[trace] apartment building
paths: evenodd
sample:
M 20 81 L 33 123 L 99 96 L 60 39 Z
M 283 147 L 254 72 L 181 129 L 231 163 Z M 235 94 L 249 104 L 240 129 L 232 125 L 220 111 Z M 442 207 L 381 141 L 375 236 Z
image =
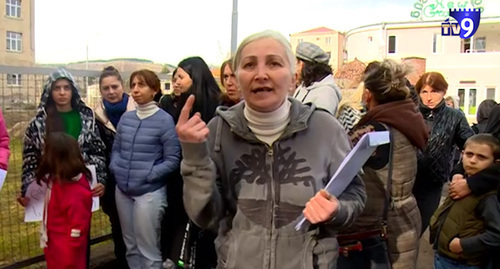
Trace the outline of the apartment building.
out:
M 1 0 L 0 5 L 0 65 L 7 66 L 34 66 L 35 62 L 34 27 L 34 0 Z M 0 86 L 3 90 L 3 97 L 15 95 L 11 92 L 21 87 L 24 81 L 28 78 L 20 73 L 5 72 L 0 74 Z
M 0 52 L 0 64 L 4 65 L 25 66 L 33 66 L 35 62 L 34 26 L 34 0 L 3 0 L 4 3 L 0 3 L 0 38 Z
M 339 67 L 343 65 L 344 61 L 344 34 L 334 30 L 324 27 L 320 27 L 302 32 L 296 33 L 290 35 L 290 43 L 294 52 L 298 44 L 302 42 L 308 42 L 313 43 L 317 45 L 323 49 L 326 53 L 330 54 L 330 60 L 329 64 L 335 71 L 339 69 Z
M 488 99 L 500 100 L 500 16 L 492 16 L 490 17 L 482 17 L 477 31 L 470 39 L 462 39 L 458 36 L 442 36 L 442 24 L 444 20 L 383 23 L 364 26 L 353 29 L 346 33 L 346 48 L 348 62 L 356 59 L 365 62 L 387 58 L 398 60 L 413 58 L 424 59 L 425 71 L 436 71 L 443 74 L 449 84 L 448 95 L 460 96 L 460 106 L 470 120 L 474 120 L 477 107 L 483 100 Z

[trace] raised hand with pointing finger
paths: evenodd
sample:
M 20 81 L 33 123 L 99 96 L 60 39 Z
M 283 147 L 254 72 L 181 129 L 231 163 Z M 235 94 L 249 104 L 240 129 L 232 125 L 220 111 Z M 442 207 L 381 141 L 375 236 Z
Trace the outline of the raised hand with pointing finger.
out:
M 295 86 L 294 72 L 296 59 L 286 38 L 277 32 L 265 31 L 246 38 L 241 44 L 234 57 L 233 66 L 243 101 L 229 108 L 219 108 L 212 119 L 205 119 L 204 112 L 196 107 L 196 103 L 205 102 L 203 96 L 190 96 L 181 111 L 176 128 L 181 143 L 183 158 L 181 164 L 184 208 L 190 219 L 202 229 L 219 227 L 216 242 L 222 242 L 223 247 L 216 248 L 218 257 L 224 267 L 245 269 L 262 268 L 263 264 L 274 264 L 278 267 L 291 269 L 320 267 L 331 268 L 336 262 L 337 244 L 333 243 L 335 232 L 350 224 L 362 210 L 366 198 L 362 181 L 357 176 L 340 196 L 334 197 L 325 192 L 317 192 L 325 185 L 325 179 L 330 178 L 348 153 L 350 146 L 346 132 L 331 115 L 287 96 L 289 89 Z M 298 218 L 303 212 L 317 230 L 313 232 L 294 230 Z M 200 250 L 195 253 L 208 253 L 200 244 Z M 295 253 L 304 253 L 308 251 L 306 259 Z M 262 246 L 271 243 L 271 249 Z M 283 236 L 268 236 L 275 233 Z
M 201 115 L 198 111 L 191 117 L 189 117 L 191 111 L 195 100 L 195 95 L 190 95 L 182 109 L 176 126 L 176 130 L 180 141 L 188 143 L 198 143 L 205 142 L 209 134 L 209 130 L 205 122 L 201 119 Z

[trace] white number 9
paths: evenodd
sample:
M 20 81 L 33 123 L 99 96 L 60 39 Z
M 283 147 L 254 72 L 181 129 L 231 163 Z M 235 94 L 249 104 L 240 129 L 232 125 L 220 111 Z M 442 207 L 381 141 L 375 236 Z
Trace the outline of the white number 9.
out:
M 467 31 L 464 36 L 464 38 L 469 38 L 474 28 L 474 23 L 472 19 L 468 18 L 464 18 L 461 22 L 460 26 L 463 30 Z

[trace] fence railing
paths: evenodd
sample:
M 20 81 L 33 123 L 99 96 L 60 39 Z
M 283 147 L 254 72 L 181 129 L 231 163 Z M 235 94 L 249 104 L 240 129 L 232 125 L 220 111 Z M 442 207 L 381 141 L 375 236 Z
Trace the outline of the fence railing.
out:
M 43 252 L 39 245 L 39 223 L 24 223 L 24 208 L 18 204 L 16 198 L 20 192 L 22 160 L 22 139 L 28 123 L 35 115 L 44 84 L 49 74 L 56 70 L 56 68 L 14 67 L 0 65 L 0 105 L 9 131 L 11 155 L 6 180 L 3 187 L 0 191 L 0 268 L 21 268 L 29 265 L 33 268 L 39 268 L 44 266 L 39 262 L 43 260 Z M 73 75 L 79 87 L 82 98 L 90 107 L 94 107 L 96 102 L 99 98 L 96 82 L 100 72 L 84 70 L 69 70 Z M 110 226 L 107 216 L 100 210 L 93 213 L 91 231 L 92 242 L 98 242 L 110 234 Z

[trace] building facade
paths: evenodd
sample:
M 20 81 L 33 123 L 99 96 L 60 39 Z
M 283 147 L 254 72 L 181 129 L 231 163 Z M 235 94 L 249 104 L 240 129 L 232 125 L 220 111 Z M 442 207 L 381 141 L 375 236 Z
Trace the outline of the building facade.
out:
M 34 0 L 3 0 L 0 6 L 0 64 L 14 66 L 34 66 L 35 60 L 34 15 Z M 14 76 L 13 80 L 17 80 Z
M 493 17 L 483 17 L 475 34 L 469 39 L 462 39 L 458 36 L 442 36 L 442 24 L 445 20 L 427 21 L 418 21 L 374 24 L 356 28 L 346 33 L 346 46 L 348 62 L 357 59 L 366 63 L 375 60 L 380 60 L 386 58 L 398 60 L 404 60 L 410 58 L 416 58 L 425 60 L 425 72 L 434 71 L 442 73 L 449 84 L 447 95 L 460 96 L 460 106 L 470 120 L 474 121 L 477 107 L 484 99 L 492 99 L 500 101 L 500 34 L 500 16 Z M 445 28 L 444 32 L 451 30 Z
M 344 34 L 334 30 L 324 27 L 320 27 L 318 28 L 312 29 L 304 32 L 296 33 L 290 35 L 290 43 L 294 52 L 295 52 L 297 45 L 302 42 L 308 42 L 313 43 L 317 45 L 323 49 L 326 53 L 330 54 L 330 60 L 329 64 L 334 70 L 334 72 L 342 66 L 344 62 Z

